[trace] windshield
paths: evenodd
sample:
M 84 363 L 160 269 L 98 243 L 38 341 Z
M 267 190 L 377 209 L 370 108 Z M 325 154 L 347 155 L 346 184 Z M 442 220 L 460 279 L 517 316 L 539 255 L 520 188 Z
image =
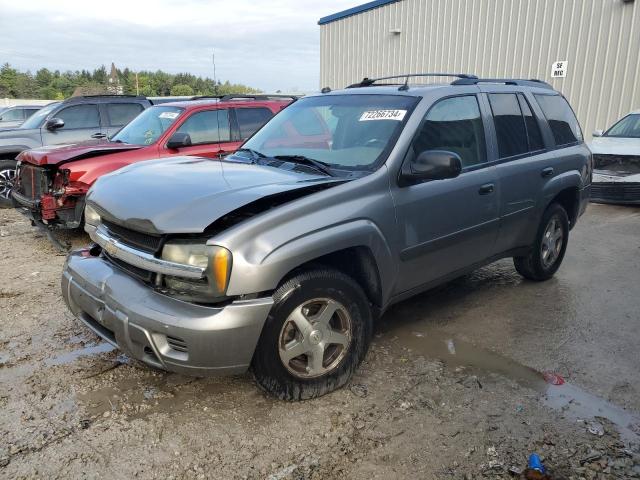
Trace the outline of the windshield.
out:
M 136 145 L 149 145 L 155 143 L 158 139 L 180 115 L 184 109 L 179 107 L 163 106 L 154 106 L 143 111 L 111 138 L 112 141 L 121 142 Z
M 31 116 L 22 124 L 20 128 L 25 129 L 29 129 L 40 128 L 44 120 L 55 108 L 59 106 L 59 103 L 53 103 L 46 106 L 39 110 Z
M 617 137 L 640 138 L 640 114 L 630 114 L 622 119 L 607 131 L 603 136 L 612 137 Z
M 295 102 L 277 115 L 243 145 L 243 149 L 248 149 L 268 157 L 304 156 L 323 163 L 334 168 L 352 170 L 372 170 L 380 164 L 394 143 L 408 114 L 418 100 L 414 97 L 395 95 L 353 95 L 332 95 L 304 98 Z M 240 151 L 239 156 L 250 156 L 252 152 Z

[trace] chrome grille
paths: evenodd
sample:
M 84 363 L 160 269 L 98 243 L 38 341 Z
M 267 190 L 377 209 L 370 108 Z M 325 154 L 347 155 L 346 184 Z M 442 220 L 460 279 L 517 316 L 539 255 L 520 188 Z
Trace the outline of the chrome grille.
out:
M 147 283 L 151 283 L 153 279 L 153 272 L 131 265 L 116 258 L 111 256 L 105 251 L 103 250 L 103 257 L 116 266 L 127 272 L 136 278 L 143 281 Z
M 133 230 L 116 224 L 105 219 L 101 221 L 107 229 L 110 236 L 129 246 L 139 249 L 148 253 L 154 254 L 158 252 L 162 243 L 162 236 L 158 235 L 153 235 Z

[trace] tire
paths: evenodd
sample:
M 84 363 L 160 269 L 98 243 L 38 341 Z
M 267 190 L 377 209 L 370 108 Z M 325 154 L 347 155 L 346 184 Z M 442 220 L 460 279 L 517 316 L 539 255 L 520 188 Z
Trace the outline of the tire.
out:
M 10 208 L 13 206 L 10 194 L 11 186 L 15 176 L 15 171 L 17 163 L 15 160 L 0 160 L 0 208 Z
M 264 390 L 278 398 L 289 401 L 310 399 L 322 396 L 345 385 L 364 358 L 370 344 L 373 326 L 372 313 L 367 297 L 360 286 L 351 278 L 335 270 L 322 268 L 299 273 L 284 282 L 274 293 L 274 304 L 263 328 L 252 362 L 252 370 L 257 384 Z
M 552 203 L 547 208 L 544 213 L 536 235 L 535 242 L 527 256 L 519 257 L 514 257 L 514 265 L 519 274 L 527 279 L 535 281 L 544 281 L 550 279 L 560 267 L 566 251 L 569 235 L 569 222 L 566 210 L 560 204 Z M 561 238 L 557 237 L 561 233 Z

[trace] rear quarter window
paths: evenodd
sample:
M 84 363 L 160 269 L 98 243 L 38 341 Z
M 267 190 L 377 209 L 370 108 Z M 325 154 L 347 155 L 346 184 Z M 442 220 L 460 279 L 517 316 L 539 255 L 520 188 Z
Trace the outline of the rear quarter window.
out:
M 140 113 L 143 109 L 142 105 L 135 103 L 114 103 L 112 104 L 107 104 L 107 112 L 109 119 L 110 126 L 122 126 L 128 123 Z
M 566 100 L 561 95 L 548 95 L 534 94 L 534 95 L 544 114 L 547 120 L 557 146 L 562 146 L 582 141 L 583 137 L 579 124 L 571 108 Z

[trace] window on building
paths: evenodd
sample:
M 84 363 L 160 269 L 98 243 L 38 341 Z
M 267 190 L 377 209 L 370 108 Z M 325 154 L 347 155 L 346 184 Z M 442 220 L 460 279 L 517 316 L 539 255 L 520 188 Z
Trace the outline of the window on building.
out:
M 561 95 L 534 95 L 542 110 L 548 122 L 557 146 L 570 144 L 582 140 L 582 134 L 577 120 L 567 101 Z
M 93 104 L 84 104 L 67 107 L 63 109 L 54 116 L 61 119 L 64 121 L 64 129 L 91 128 L 100 126 L 100 118 L 97 105 Z
M 522 115 L 516 94 L 504 94 L 489 94 L 489 100 L 493 115 L 500 158 L 504 158 L 522 154 L 528 152 L 528 145 L 527 132 L 523 115 Z
M 483 123 L 480 114 L 478 102 L 475 96 L 469 95 L 444 99 L 435 104 L 428 112 L 418 134 L 413 143 L 414 153 L 417 155 L 426 150 L 444 150 L 456 153 L 461 157 L 463 168 L 486 162 L 486 149 Z
M 127 124 L 141 112 L 145 109 L 139 103 L 113 103 L 106 106 L 109 119 L 111 126 L 122 126 Z
M 198 112 L 189 117 L 177 130 L 177 132 L 189 134 L 193 145 L 230 141 L 231 139 L 230 133 L 229 116 L 227 108 L 218 110 L 211 110 Z
M 246 139 L 252 135 L 270 119 L 273 115 L 269 109 L 264 107 L 260 108 L 238 108 L 235 110 L 240 132 L 241 139 Z

